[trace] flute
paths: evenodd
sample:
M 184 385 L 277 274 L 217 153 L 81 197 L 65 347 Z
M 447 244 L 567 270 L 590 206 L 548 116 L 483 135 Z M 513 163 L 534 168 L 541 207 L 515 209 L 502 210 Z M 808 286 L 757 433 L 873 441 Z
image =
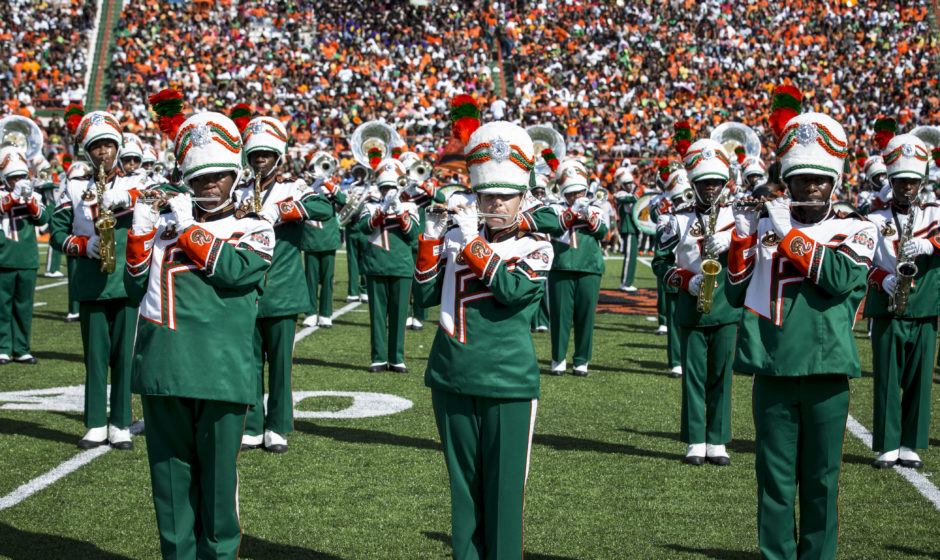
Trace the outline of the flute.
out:
M 155 202 L 166 203 L 173 197 L 165 197 L 141 196 L 136 199 L 137 203 L 151 204 Z M 219 197 L 196 197 L 194 196 L 190 198 L 194 202 L 219 202 Z
M 490 213 L 478 212 L 477 215 L 483 218 L 512 218 L 515 217 L 509 214 L 497 213 Z M 446 213 L 450 215 L 453 215 L 457 213 L 457 210 L 449 208 L 433 208 L 433 207 L 426 210 L 428 212 L 437 214 L 441 214 Z
M 791 201 L 789 204 L 790 207 L 821 207 L 825 206 L 829 203 L 825 201 Z M 735 201 L 732 205 L 736 208 L 746 208 L 755 207 L 764 204 L 766 201 L 751 200 L 747 201 Z

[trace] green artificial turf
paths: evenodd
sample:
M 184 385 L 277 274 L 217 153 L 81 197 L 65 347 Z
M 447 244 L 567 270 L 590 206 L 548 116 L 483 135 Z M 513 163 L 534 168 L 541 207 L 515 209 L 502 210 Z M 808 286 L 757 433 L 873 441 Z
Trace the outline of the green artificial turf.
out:
M 750 377 L 734 375 L 734 440 L 730 445 L 731 467 L 688 467 L 680 462 L 686 447 L 678 440 L 680 382 L 666 377 L 665 337 L 655 335 L 656 324 L 641 314 L 599 313 L 596 320 L 593 357 L 589 378 L 543 376 L 526 499 L 526 558 L 541 560 L 651 558 L 758 558 Z M 334 328 L 318 330 L 296 344 L 293 374 L 294 391 L 343 391 L 389 393 L 412 400 L 413 407 L 393 415 L 357 419 L 298 418 L 285 455 L 251 451 L 239 456 L 242 557 L 256 559 L 434 559 L 450 557 L 449 488 L 423 371 L 436 327 L 437 310 L 431 310 L 424 331 L 406 333 L 407 374 L 369 373 L 368 313 L 364 304 L 334 320 Z M 144 436 L 137 436 L 134 452 L 109 452 L 11 508 L 0 511 L 0 558 L 159 559 L 159 544 L 152 503 Z M 940 558 L 940 513 L 895 471 L 876 471 L 868 465 L 875 455 L 847 432 L 841 481 L 839 558 Z M 80 412 L 6 410 L 0 401 L 0 497 L 80 453 L 75 444 L 84 432 Z M 35 311 L 32 341 L 39 366 L 9 365 L 0 367 L 0 392 L 79 385 L 84 381 L 79 325 L 65 323 L 66 286 L 37 291 L 36 300 L 48 303 Z M 856 329 L 864 377 L 852 382 L 851 415 L 871 429 L 871 354 L 862 323 Z M 348 396 L 308 398 L 297 409 L 306 411 L 338 411 L 352 403 Z M 925 475 L 936 483 L 940 457 L 937 435 L 923 454 Z M 335 310 L 346 306 L 346 255 L 338 254 Z M 543 374 L 550 367 L 548 334 L 534 334 Z M 616 290 L 622 261 L 612 259 L 601 289 Z M 652 291 L 655 284 L 649 267 L 640 265 L 638 287 Z M 936 397 L 931 434 L 938 434 Z M 140 417 L 139 397 L 134 397 L 135 419 Z M 40 285 L 57 282 L 40 278 Z

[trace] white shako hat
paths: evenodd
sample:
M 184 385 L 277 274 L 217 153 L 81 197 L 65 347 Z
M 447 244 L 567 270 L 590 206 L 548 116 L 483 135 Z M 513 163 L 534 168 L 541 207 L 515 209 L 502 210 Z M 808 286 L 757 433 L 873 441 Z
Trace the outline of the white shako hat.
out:
M 633 183 L 635 180 L 632 173 L 628 168 L 624 167 L 620 167 L 615 171 L 614 175 L 614 179 L 617 184 L 622 185 Z
M 132 133 L 124 133 L 124 145 L 119 152 L 119 159 L 122 159 L 126 157 L 137 157 L 143 160 L 143 153 L 144 155 L 143 144 L 137 135 Z
M 685 201 L 685 192 L 691 190 L 692 186 L 688 178 L 688 174 L 685 169 L 680 167 L 671 172 L 667 179 L 665 192 L 669 200 L 682 199 L 680 202 Z
M 887 168 L 882 157 L 879 155 L 874 155 L 867 158 L 864 167 L 865 178 L 871 182 L 878 174 L 887 174 Z
M 588 189 L 589 178 L 585 167 L 579 160 L 569 159 L 559 165 L 556 171 L 555 179 L 563 195 Z
M 404 166 L 407 169 L 411 168 L 415 163 L 422 161 L 420 156 L 416 153 L 412 151 L 405 151 L 400 154 L 397 158 Z
M 376 176 L 376 186 L 383 187 L 389 186 L 395 188 L 399 188 L 399 178 L 406 175 L 406 169 L 403 163 L 397 159 L 391 158 L 387 158 L 380 161 L 375 170 Z
M 720 179 L 726 181 L 730 180 L 730 173 L 731 161 L 723 146 L 716 141 L 709 139 L 700 139 L 690 145 L 683 155 L 683 163 L 689 181 L 693 184 L 699 180 L 710 179 Z
M 119 150 L 124 147 L 124 136 L 122 128 L 115 117 L 106 111 L 94 111 L 84 115 L 78 125 L 75 132 L 75 142 L 90 160 L 89 147 L 95 141 L 108 138 L 116 142 Z
M 142 164 L 152 163 L 156 163 L 157 159 L 157 153 L 155 149 L 148 144 L 143 145 L 142 160 Z
M 777 147 L 777 156 L 781 163 L 781 179 L 785 182 L 789 177 L 800 174 L 829 176 L 833 179 L 835 187 L 841 184 L 845 160 L 848 154 L 846 133 L 841 125 L 829 116 L 821 113 L 811 112 L 798 115 L 787 122 L 782 131 Z
M 742 176 L 746 178 L 752 175 L 760 175 L 766 177 L 766 167 L 763 161 L 757 157 L 749 157 L 742 163 Z
M 91 168 L 87 161 L 79 160 L 77 161 L 73 161 L 68 170 L 67 177 L 69 180 L 82 178 L 91 175 Z
M 192 179 L 207 174 L 230 171 L 240 174 L 243 160 L 241 138 L 234 123 L 229 117 L 217 112 L 203 112 L 190 117 L 181 124 L 175 139 L 175 157 L 183 182 L 188 185 Z
M 0 149 L 0 177 L 5 181 L 11 177 L 19 175 L 31 176 L 30 165 L 19 148 L 12 146 L 6 146 Z
M 529 189 L 541 188 L 547 191 L 549 186 L 550 179 L 548 175 L 544 174 L 536 173 L 534 183 Z
M 489 194 L 520 194 L 528 189 L 535 160 L 533 143 L 527 132 L 519 126 L 505 121 L 496 121 L 481 126 L 472 133 L 464 149 L 465 158 L 469 172 L 471 186 L 474 192 Z
M 911 178 L 923 180 L 927 178 L 930 151 L 925 143 L 918 137 L 912 134 L 904 134 L 893 137 L 882 152 L 882 157 L 886 166 L 889 179 L 898 178 Z
M 286 153 L 288 140 L 288 136 L 283 126 L 277 119 L 262 116 L 253 118 L 244 129 L 242 136 L 246 156 L 255 150 L 265 150 L 274 152 L 281 156 Z

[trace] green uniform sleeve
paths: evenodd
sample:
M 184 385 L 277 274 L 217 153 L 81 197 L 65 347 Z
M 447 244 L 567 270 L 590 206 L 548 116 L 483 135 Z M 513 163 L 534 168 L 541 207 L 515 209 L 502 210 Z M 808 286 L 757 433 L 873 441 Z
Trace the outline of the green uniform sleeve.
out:
M 542 297 L 545 285 L 554 255 L 551 244 L 547 242 L 539 244 L 530 254 L 515 262 L 512 271 L 505 261 L 499 257 L 482 238 L 476 238 L 467 245 L 461 253 L 468 266 L 489 289 L 498 303 L 511 307 L 524 306 Z
M 66 252 L 66 242 L 71 233 L 73 214 L 71 203 L 58 206 L 53 213 L 51 217 L 49 230 L 50 232 L 50 245 L 60 251 Z
M 334 214 L 334 209 L 330 200 L 326 197 L 322 195 L 310 193 L 301 198 L 301 204 L 306 214 L 306 220 L 325 221 L 331 218 Z
M 876 236 L 875 226 L 868 221 L 863 229 L 848 237 L 841 243 L 833 248 L 815 241 L 795 227 L 782 239 L 777 252 L 787 257 L 801 273 L 831 296 L 846 296 L 858 289 L 865 287 L 873 253 Z
M 332 196 L 332 201 L 341 207 L 346 205 L 347 201 L 347 195 L 343 192 L 337 190 Z
M 524 231 L 538 232 L 547 234 L 553 237 L 559 237 L 564 234 L 565 229 L 560 218 L 555 209 L 549 206 L 540 206 L 523 213 L 520 228 Z
M 227 289 L 243 289 L 260 284 L 271 263 L 274 245 L 274 234 L 272 226 L 259 219 L 254 222 L 247 232 L 233 245 L 215 236 L 198 225 L 192 226 L 180 235 L 176 245 L 204 271 L 209 282 L 214 286 Z

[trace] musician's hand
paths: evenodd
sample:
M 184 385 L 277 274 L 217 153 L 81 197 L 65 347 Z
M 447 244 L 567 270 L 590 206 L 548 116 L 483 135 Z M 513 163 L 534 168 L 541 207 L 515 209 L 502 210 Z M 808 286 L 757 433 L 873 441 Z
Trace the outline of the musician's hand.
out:
M 107 209 L 126 207 L 131 205 L 131 194 L 127 191 L 120 191 L 112 189 L 103 193 L 101 201 L 102 206 Z
M 153 205 L 141 204 L 137 204 L 134 209 L 133 216 L 131 233 L 138 236 L 147 234 L 151 232 L 155 229 L 159 216 L 159 212 L 156 207 L 156 203 Z
M 908 240 L 900 247 L 899 256 L 910 259 L 922 255 L 930 254 L 933 252 L 934 248 L 933 244 L 927 239 L 923 238 L 913 238 Z
M 100 259 L 99 238 L 98 234 L 94 234 L 90 236 L 86 245 L 86 256 L 90 258 L 96 259 Z
M 159 207 L 167 203 L 167 195 L 165 191 L 149 189 L 141 192 L 141 197 L 155 199 L 151 206 L 154 210 L 159 212 Z M 135 211 L 137 206 L 140 206 L 140 204 L 135 205 Z
M 474 205 L 460 207 L 454 217 L 454 219 L 459 228 L 461 233 L 462 245 L 464 247 L 474 239 L 479 236 L 479 219 L 477 210 Z
M 737 202 L 754 202 L 757 200 L 752 197 L 746 197 L 735 203 L 732 207 L 735 223 L 735 230 L 739 238 L 744 238 L 754 234 L 756 232 L 759 219 L 759 207 L 755 206 L 745 206 L 737 205 Z
M 586 220 L 588 216 L 586 212 L 590 205 L 590 200 L 586 197 L 582 196 L 575 200 L 571 207 L 572 212 L 576 215 L 580 215 Z
M 266 207 L 262 207 L 259 217 L 267 221 L 272 224 L 276 224 L 280 217 L 280 212 L 277 204 L 271 204 Z
M 425 231 L 424 236 L 428 239 L 440 239 L 445 232 L 449 216 L 446 212 L 439 212 L 427 211 L 426 216 Z
M 688 285 L 688 289 L 689 293 L 694 294 L 698 294 L 700 289 L 703 278 L 703 274 L 697 274 L 691 278 Z
M 176 223 L 177 232 L 181 233 L 196 223 L 193 214 L 193 205 L 191 196 L 187 193 L 174 196 L 168 200 L 168 205 L 171 211 L 172 220 Z
M 707 238 L 705 244 L 705 251 L 712 255 L 719 255 L 725 253 L 730 249 L 731 239 L 729 235 L 725 232 L 720 232 L 715 235 Z
M 889 274 L 882 280 L 882 287 L 883 291 L 889 295 L 890 297 L 894 297 L 898 283 L 898 277 L 894 274 Z
M 791 221 L 791 213 L 788 199 L 782 198 L 777 198 L 764 204 L 764 207 L 767 211 L 776 234 L 781 238 L 786 236 L 792 228 Z

